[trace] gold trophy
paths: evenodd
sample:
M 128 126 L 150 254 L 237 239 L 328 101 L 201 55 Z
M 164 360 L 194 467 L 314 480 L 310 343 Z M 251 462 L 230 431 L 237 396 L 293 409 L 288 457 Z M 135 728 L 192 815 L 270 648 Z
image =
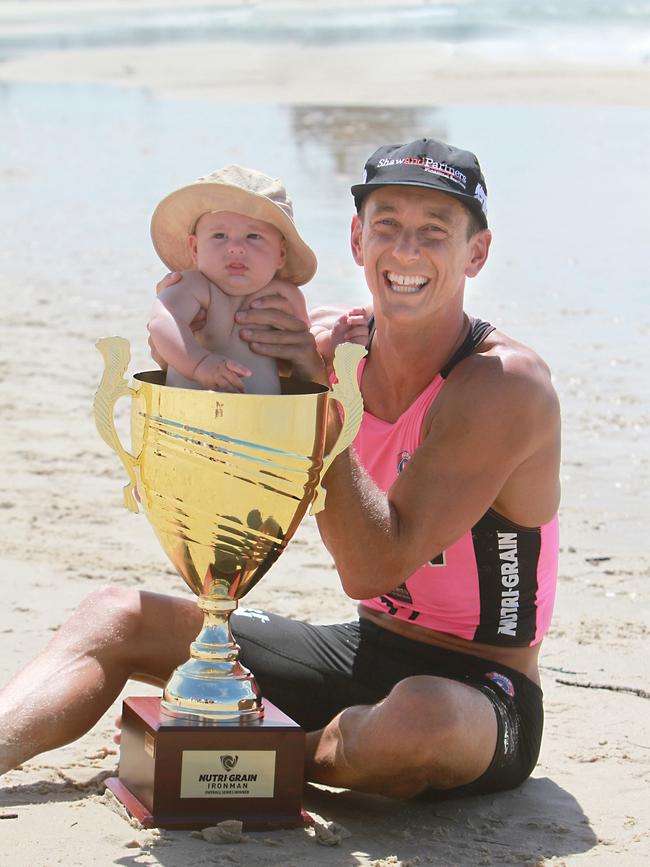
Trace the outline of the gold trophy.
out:
M 119 455 L 130 479 L 124 490 L 125 506 L 136 513 L 141 504 L 167 556 L 193 592 L 204 615 L 203 627 L 190 648 L 190 659 L 174 671 L 161 698 L 131 697 L 124 702 L 119 775 L 106 784 L 143 825 L 176 828 L 204 827 L 224 819 L 241 819 L 248 828 L 293 827 L 305 823 L 301 803 L 303 783 L 304 731 L 280 710 L 262 698 L 253 676 L 241 663 L 229 620 L 239 601 L 266 573 L 288 544 L 310 504 L 312 515 L 324 507 L 325 495 L 320 480 L 333 460 L 356 436 L 364 409 L 357 381 L 357 367 L 366 350 L 350 343 L 337 347 L 334 366 L 338 382 L 332 390 L 320 384 L 282 378 L 282 395 L 247 395 L 166 387 L 162 370 L 136 373 L 130 383 L 123 377 L 130 360 L 129 341 L 115 336 L 97 342 L 106 367 L 93 406 L 99 435 Z M 122 446 L 114 424 L 114 406 L 121 396 L 131 396 L 131 453 Z M 328 455 L 324 456 L 328 405 L 333 398 L 341 405 L 345 419 L 338 440 Z

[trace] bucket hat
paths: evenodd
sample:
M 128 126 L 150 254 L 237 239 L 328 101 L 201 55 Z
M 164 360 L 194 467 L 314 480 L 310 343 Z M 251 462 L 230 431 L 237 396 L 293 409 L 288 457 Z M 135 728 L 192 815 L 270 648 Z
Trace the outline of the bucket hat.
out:
M 292 203 L 282 182 L 261 172 L 232 164 L 214 171 L 169 194 L 156 207 L 151 220 L 151 235 L 154 247 L 164 264 L 172 271 L 194 270 L 195 266 L 191 256 L 187 240 L 194 231 L 199 218 L 206 213 L 230 211 L 272 224 L 280 231 L 286 242 L 286 261 L 277 274 L 299 285 L 307 283 L 315 274 L 317 266 L 316 256 L 300 236 L 295 226 Z

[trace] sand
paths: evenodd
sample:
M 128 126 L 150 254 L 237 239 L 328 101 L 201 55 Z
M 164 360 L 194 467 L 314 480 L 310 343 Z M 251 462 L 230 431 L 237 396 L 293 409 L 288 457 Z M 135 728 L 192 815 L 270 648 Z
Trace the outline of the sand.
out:
M 307 46 L 292 42 L 255 45 L 254 53 L 245 42 L 219 43 L 216 56 L 203 42 L 189 43 L 180 50 L 174 45 L 128 48 L 74 49 L 64 53 L 50 53 L 15 60 L 3 65 L 2 78 L 7 81 L 99 82 L 139 88 L 146 87 L 171 97 L 241 103 L 279 103 L 321 105 L 416 106 L 431 102 L 438 105 L 504 101 L 515 104 L 607 104 L 647 106 L 650 102 L 650 68 L 633 65 L 627 68 L 584 67 L 563 63 L 548 67 L 493 62 L 488 65 L 469 48 L 446 46 L 434 51 L 408 49 L 408 64 L 400 63 L 399 75 L 386 59 L 395 55 L 395 44 L 377 41 L 367 45 Z
M 610 357 L 596 359 L 591 379 L 605 383 L 600 394 L 566 344 L 557 371 L 566 424 L 560 588 L 555 618 L 541 657 L 547 724 L 540 760 L 530 780 L 514 792 L 459 802 L 401 803 L 308 785 L 304 805 L 334 836 L 326 846 L 313 829 L 246 834 L 240 843 L 208 842 L 187 832 L 145 831 L 128 822 L 103 791 L 102 780 L 116 770 L 117 754 L 112 739 L 118 702 L 89 734 L 70 746 L 38 757 L 3 778 L 0 793 L 0 846 L 15 866 L 121 864 L 363 865 L 550 864 L 642 865 L 650 860 L 650 713 L 647 653 L 650 618 L 647 583 L 649 560 L 642 533 L 648 517 L 649 469 L 646 363 L 638 358 L 620 362 L 613 379 Z M 57 263 L 57 283 L 32 255 L 20 260 L 3 250 L 0 356 L 2 552 L 3 617 L 0 623 L 0 683 L 35 653 L 86 594 L 107 582 L 177 593 L 184 592 L 143 518 L 121 508 L 122 475 L 117 460 L 97 437 L 89 410 L 101 367 L 91 341 L 104 333 L 121 333 L 133 341 L 135 370 L 147 366 L 141 319 L 119 305 L 80 304 L 81 281 L 102 280 L 107 258 L 98 241 L 96 256 L 84 261 L 82 274 L 69 259 Z M 648 106 L 648 69 L 542 68 L 484 66 L 478 79 L 469 57 L 409 55 L 398 80 L 381 60 L 388 46 L 259 46 L 245 54 L 237 44 L 219 48 L 218 83 L 211 45 L 73 50 L 17 58 L 0 65 L 0 82 L 95 82 L 212 103 L 377 105 L 491 103 Z M 353 615 L 354 605 L 343 596 L 312 519 L 306 519 L 279 563 L 245 601 L 293 617 L 329 623 Z M 3 171 L 19 191 L 23 163 L 18 152 Z M 143 261 L 147 286 L 157 273 L 149 260 Z M 650 334 L 647 315 L 638 322 L 637 337 Z M 65 7 L 34 2 L 33 13 Z M 153 691 L 138 684 L 128 684 L 131 695 Z M 45 261 L 57 259 L 52 240 Z M 544 327 L 536 345 L 544 353 Z

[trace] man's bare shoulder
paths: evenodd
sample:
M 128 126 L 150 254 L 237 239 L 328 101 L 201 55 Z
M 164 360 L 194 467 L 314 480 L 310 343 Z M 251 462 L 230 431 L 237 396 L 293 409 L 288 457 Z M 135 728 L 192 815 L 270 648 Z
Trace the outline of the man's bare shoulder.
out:
M 487 427 L 506 427 L 525 436 L 527 432 L 537 434 L 554 429 L 559 422 L 559 404 L 548 365 L 534 350 L 499 331 L 494 331 L 484 340 L 475 353 L 456 366 L 448 376 L 438 409 L 451 409 L 455 418 L 467 418 L 469 413 L 476 420 L 482 419 Z
M 494 330 L 480 345 L 476 351 L 455 368 L 448 377 L 449 391 L 470 391 L 488 389 L 490 396 L 494 397 L 493 391 L 509 393 L 516 393 L 523 390 L 532 397 L 536 395 L 555 394 L 552 382 L 550 368 L 536 351 L 501 332 Z

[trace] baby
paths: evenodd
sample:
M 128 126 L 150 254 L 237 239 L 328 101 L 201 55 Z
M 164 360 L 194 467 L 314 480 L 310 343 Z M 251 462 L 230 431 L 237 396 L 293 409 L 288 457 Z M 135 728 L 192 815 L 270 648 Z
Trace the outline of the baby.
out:
M 155 351 L 168 364 L 166 385 L 236 392 L 279 394 L 280 386 L 276 360 L 255 354 L 240 337 L 234 314 L 249 308 L 251 302 L 266 295 L 281 295 L 287 300 L 294 315 L 309 325 L 305 301 L 298 286 L 309 282 L 317 268 L 316 256 L 298 233 L 294 223 L 292 205 L 281 182 L 255 170 L 230 165 L 170 194 L 158 205 L 152 217 L 151 234 L 156 251 L 170 270 L 181 272 L 181 280 L 160 290 L 148 326 Z M 205 326 L 194 333 L 189 324 L 204 310 Z

